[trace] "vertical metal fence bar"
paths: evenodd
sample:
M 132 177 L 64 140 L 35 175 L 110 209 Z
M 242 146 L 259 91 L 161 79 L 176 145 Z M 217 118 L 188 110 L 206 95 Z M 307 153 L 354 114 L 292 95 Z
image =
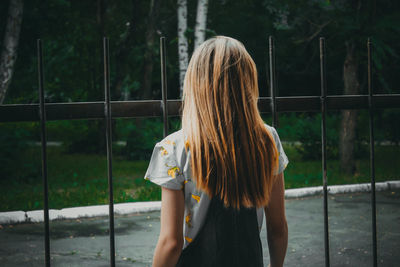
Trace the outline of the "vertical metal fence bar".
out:
M 324 230 L 325 252 L 325 266 L 330 267 L 329 244 L 328 216 L 327 191 L 327 176 L 326 153 L 326 118 L 325 120 L 326 112 L 326 96 L 327 92 L 326 75 L 325 47 L 325 39 L 320 37 L 320 62 L 321 84 L 321 129 L 322 137 L 321 135 L 322 143 L 322 159 L 323 181 L 323 196 L 324 218 Z
M 275 74 L 275 47 L 274 38 L 271 36 L 269 36 L 269 60 L 270 80 L 270 89 L 271 103 L 272 121 L 272 125 L 273 127 L 277 127 L 277 121 L 276 104 L 276 100 L 275 95 L 276 97 Z
M 369 37 L 367 42 L 368 56 L 368 89 L 369 95 L 368 99 L 369 107 L 369 119 L 370 141 L 370 164 L 371 186 L 371 197 L 372 219 L 372 230 L 373 252 L 373 266 L 376 267 L 377 265 L 377 236 L 376 229 L 376 206 L 375 183 L 375 173 L 374 150 L 374 141 L 373 118 L 373 104 L 372 73 L 372 62 L 371 53 L 372 45 Z
M 43 209 L 45 232 L 45 266 L 48 267 L 50 266 L 50 251 L 49 228 L 49 217 L 48 194 L 48 190 L 47 167 L 47 152 L 46 145 L 47 141 L 46 132 L 46 115 L 44 93 L 44 85 L 43 62 L 42 43 L 39 38 L 37 41 L 38 65 L 38 74 L 39 96 L 39 102 L 40 104 L 39 113 L 41 129 L 41 136 L 42 158 L 42 164 L 43 186 L 43 199 L 44 205 Z
M 104 37 L 103 41 L 104 63 L 104 78 L 105 100 L 105 108 L 106 130 L 106 142 L 107 152 L 108 174 L 109 202 L 109 228 L 110 250 L 110 266 L 115 267 L 115 245 L 114 222 L 114 215 L 113 188 L 112 165 L 112 128 L 111 124 L 112 120 L 111 114 L 110 95 L 110 89 L 109 54 L 109 38 Z
M 161 82 L 162 100 L 161 104 L 163 115 L 163 124 L 164 126 L 163 131 L 163 135 L 165 138 L 168 134 L 168 116 L 167 95 L 167 83 L 166 62 L 166 52 L 165 37 L 161 37 L 160 39 L 160 43 L 161 71 Z

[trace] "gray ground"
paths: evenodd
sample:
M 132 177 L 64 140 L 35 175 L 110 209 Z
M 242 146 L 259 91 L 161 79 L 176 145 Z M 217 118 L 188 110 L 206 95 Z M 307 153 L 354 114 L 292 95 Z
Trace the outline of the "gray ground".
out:
M 370 195 L 364 193 L 329 196 L 329 218 L 331 266 L 372 266 L 372 251 Z M 90 219 L 55 221 L 50 223 L 51 239 L 51 260 L 52 266 L 109 266 L 109 255 L 108 222 L 107 218 L 95 218 Z M 286 200 L 287 217 L 289 225 L 289 242 L 285 266 L 324 266 L 323 212 L 322 197 L 313 197 L 301 199 Z M 157 240 L 159 229 L 159 211 L 151 213 L 117 217 L 115 221 L 116 231 L 116 266 L 150 266 L 153 252 Z M 44 266 L 43 223 L 31 224 L 4 225 L 0 227 L 0 266 Z M 377 192 L 378 260 L 378 266 L 400 266 L 400 191 Z M 264 224 L 261 234 L 264 248 L 265 267 L 269 261 Z

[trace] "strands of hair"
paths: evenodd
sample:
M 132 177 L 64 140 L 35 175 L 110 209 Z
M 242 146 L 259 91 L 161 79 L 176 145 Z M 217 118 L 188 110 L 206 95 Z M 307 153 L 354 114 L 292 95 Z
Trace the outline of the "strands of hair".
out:
M 217 36 L 206 41 L 195 50 L 189 64 L 184 82 L 184 98 L 182 120 L 182 128 L 187 139 L 187 146 L 191 153 L 191 163 L 192 176 L 198 189 L 202 190 L 207 193 L 210 197 L 219 196 L 226 206 L 238 209 L 242 207 L 259 207 L 267 205 L 274 180 L 274 172 L 278 166 L 278 152 L 272 135 L 265 126 L 257 107 L 258 95 L 257 70 L 254 62 L 242 43 L 232 38 L 221 36 Z

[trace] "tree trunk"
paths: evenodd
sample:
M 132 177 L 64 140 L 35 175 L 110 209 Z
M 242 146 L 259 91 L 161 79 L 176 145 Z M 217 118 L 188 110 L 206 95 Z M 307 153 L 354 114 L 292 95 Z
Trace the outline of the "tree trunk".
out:
M 183 93 L 183 86 L 185 75 L 187 69 L 188 63 L 188 43 L 187 39 L 185 35 L 187 28 L 187 0 L 178 0 L 177 2 L 178 6 L 177 10 L 178 24 L 178 53 L 179 57 L 180 85 L 180 96 L 182 99 Z
M 144 67 L 142 89 L 142 99 L 148 99 L 152 98 L 152 82 L 151 84 L 152 79 L 153 67 L 153 55 L 154 55 L 153 51 L 156 22 L 158 17 L 160 0 L 151 0 L 150 4 L 150 8 L 147 20 L 147 26 L 145 35 L 146 43 L 146 48 L 144 56 Z
M 354 174 L 356 169 L 355 164 L 354 151 L 355 143 L 355 133 L 357 122 L 357 110 L 342 110 L 341 128 L 340 137 L 339 149 L 340 155 L 340 162 L 341 168 L 343 172 L 350 175 Z M 347 50 L 347 54 L 344 63 L 343 71 L 344 87 L 344 94 L 349 94 L 353 95 L 359 93 L 359 89 L 360 87 L 357 75 L 358 61 L 355 54 L 354 43 L 352 42 L 347 42 L 346 45 Z
M 23 0 L 10 0 L 8 12 L 8 17 L 5 32 L 0 62 L 0 105 L 3 104 L 8 88 L 12 78 L 15 63 L 17 56 L 17 49 L 18 45 L 21 26 L 23 14 Z
M 196 49 L 200 44 L 204 42 L 205 38 L 206 23 L 207 19 L 208 4 L 208 0 L 198 0 L 197 11 L 196 21 L 195 30 L 195 36 L 194 49 Z
M 127 26 L 125 38 L 120 42 L 117 48 L 116 55 L 115 66 L 116 70 L 115 73 L 115 77 L 112 86 L 115 95 L 114 99 L 119 98 L 119 100 L 127 101 L 131 98 L 130 91 L 123 88 L 125 79 L 126 79 L 129 72 L 128 67 L 129 57 L 135 38 L 137 21 L 138 21 L 140 11 L 139 9 L 140 5 L 139 0 L 132 0 L 132 7 L 131 20 L 125 25 Z

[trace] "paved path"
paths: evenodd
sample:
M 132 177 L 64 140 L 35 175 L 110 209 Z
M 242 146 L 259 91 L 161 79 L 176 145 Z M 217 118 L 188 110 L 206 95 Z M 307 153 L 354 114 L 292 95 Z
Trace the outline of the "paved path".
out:
M 371 223 L 370 195 L 364 193 L 356 194 L 349 194 L 329 196 L 330 244 L 331 266 L 372 266 Z M 51 252 L 52 266 L 109 266 L 108 261 L 109 254 L 108 223 L 107 218 L 92 218 L 88 219 L 54 221 L 50 222 L 51 240 Z M 285 262 L 285 266 L 324 266 L 323 214 L 322 197 L 310 197 L 308 198 L 286 200 L 287 217 L 289 225 L 289 244 Z M 117 266 L 150 266 L 153 252 L 157 240 L 159 229 L 159 211 L 150 213 L 122 216 L 117 216 L 115 221 L 116 231 Z M 25 224 L 3 225 L 0 230 L 0 266 L 43 266 L 44 259 L 43 228 L 43 223 Z M 399 266 L 400 258 L 400 191 L 377 192 L 378 246 L 379 266 Z M 261 235 L 264 248 L 265 267 L 269 261 L 266 243 L 265 223 Z

